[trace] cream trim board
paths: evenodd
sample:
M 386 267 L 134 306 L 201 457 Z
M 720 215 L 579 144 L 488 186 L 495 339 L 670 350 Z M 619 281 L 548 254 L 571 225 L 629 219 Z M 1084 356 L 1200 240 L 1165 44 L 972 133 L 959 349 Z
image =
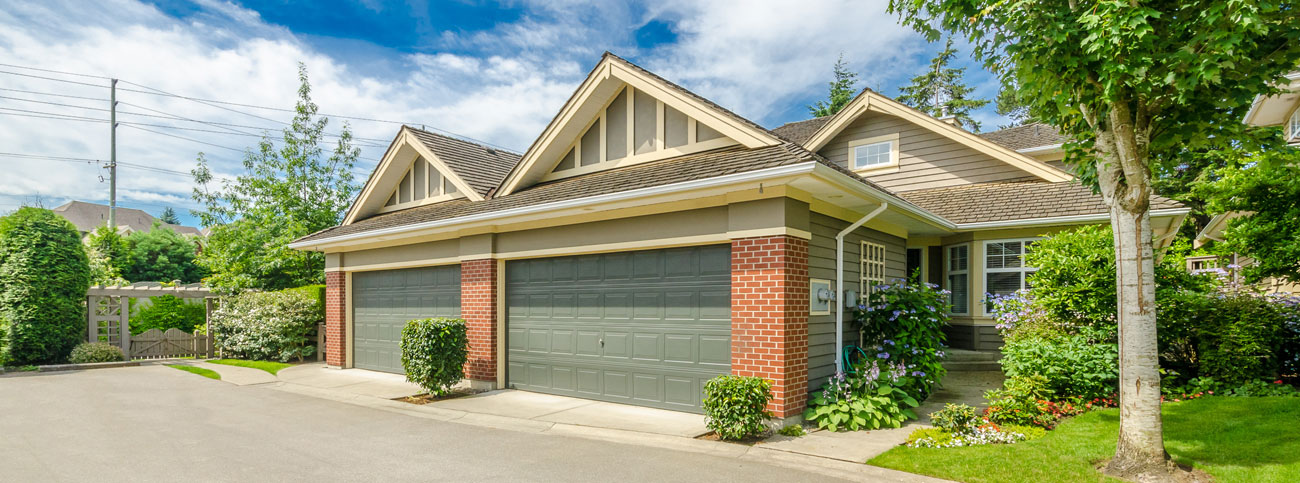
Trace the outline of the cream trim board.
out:
M 389 170 L 393 169 L 402 147 L 409 147 L 416 152 L 418 156 L 405 160 L 401 166 L 402 174 L 409 170 L 416 160 L 422 157 L 441 173 L 443 177 L 450 179 L 460 193 L 474 201 L 482 201 L 483 197 L 474 190 L 453 170 L 436 156 L 410 132 L 410 128 L 403 126 L 360 192 L 341 224 L 345 225 L 354 223 L 359 215 L 362 207 L 372 202 L 371 200 L 380 193 L 389 193 L 387 187 L 381 191 L 379 181 Z M 378 207 L 376 211 L 383 208 L 389 196 L 385 196 L 377 201 Z M 395 187 L 402 180 L 400 176 L 391 184 Z
M 506 389 L 507 379 L 507 357 L 508 353 L 507 344 L 507 329 L 508 321 L 506 299 L 506 285 L 505 260 L 498 259 L 496 266 L 495 294 L 496 298 L 495 316 L 496 330 L 496 389 Z
M 433 197 L 429 197 L 415 202 L 400 203 L 390 206 L 385 206 L 376 211 L 376 214 L 379 214 L 402 210 L 462 198 L 466 197 L 461 192 L 446 194 L 441 194 Z
M 345 359 L 343 368 L 353 368 L 354 352 L 353 336 L 354 332 L 353 309 L 353 277 L 351 272 L 345 272 L 345 328 L 343 336 L 343 341 L 345 349 Z
M 761 237 L 776 236 L 790 236 L 807 240 L 811 240 L 812 236 L 810 231 L 789 227 L 777 227 L 770 228 L 747 230 L 731 231 L 727 232 L 728 239 L 735 239 Z
M 653 151 L 623 157 L 613 161 L 603 161 L 592 165 L 582 166 L 575 155 L 575 167 L 558 172 L 553 171 L 554 167 L 538 181 L 543 182 L 583 175 L 605 170 L 623 167 L 690 154 L 698 153 L 730 146 L 738 144 L 733 140 L 725 137 L 701 142 L 692 143 L 678 147 L 657 149 Z M 663 141 L 660 137 L 656 142 Z M 572 147 L 577 151 L 577 146 Z
M 733 239 L 726 233 L 711 234 L 691 236 L 601 244 L 568 246 L 543 249 L 500 252 L 495 254 L 499 259 L 506 260 L 603 253 L 637 250 L 655 249 L 730 243 Z
M 341 269 L 346 271 L 350 274 L 354 272 L 363 272 L 383 270 L 388 270 L 425 267 L 458 264 L 463 260 L 470 259 L 480 259 L 484 256 L 477 256 L 475 257 L 449 257 L 433 259 L 425 259 L 373 264 L 345 266 Z
M 900 133 L 889 134 L 851 141 L 848 144 L 848 154 L 847 159 L 851 169 L 860 174 L 876 174 L 884 172 L 897 171 L 900 165 Z M 859 167 L 857 163 L 857 148 L 870 146 L 889 143 L 889 160 L 885 163 L 873 164 Z

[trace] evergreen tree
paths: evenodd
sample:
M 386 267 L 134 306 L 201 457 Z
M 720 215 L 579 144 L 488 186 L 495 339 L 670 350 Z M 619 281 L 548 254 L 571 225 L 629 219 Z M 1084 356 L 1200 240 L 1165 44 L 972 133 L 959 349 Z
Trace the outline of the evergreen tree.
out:
M 834 80 L 828 84 L 829 88 L 828 99 L 817 103 L 808 107 L 810 114 L 815 117 L 820 117 L 834 115 L 844 108 L 854 97 L 856 93 L 855 86 L 858 74 L 849 70 L 841 54 L 833 67 Z
M 180 225 L 180 220 L 174 209 L 170 207 L 166 207 L 160 214 L 158 217 L 158 220 L 164 223 L 176 225 Z
M 999 126 L 1000 130 L 1034 123 L 1039 121 L 1029 110 L 1029 106 L 1013 81 L 1003 86 L 995 100 L 995 107 L 996 113 L 1010 119 L 1009 124 Z
M 952 40 L 948 39 L 944 48 L 931 62 L 926 72 L 913 78 L 911 84 L 900 89 L 904 93 L 896 99 L 918 110 L 935 117 L 955 117 L 963 126 L 975 132 L 979 131 L 981 125 L 970 116 L 971 111 L 987 105 L 990 101 L 985 99 L 973 99 L 969 98 L 974 89 L 966 85 L 963 79 L 965 68 L 950 68 L 949 64 L 957 53 Z

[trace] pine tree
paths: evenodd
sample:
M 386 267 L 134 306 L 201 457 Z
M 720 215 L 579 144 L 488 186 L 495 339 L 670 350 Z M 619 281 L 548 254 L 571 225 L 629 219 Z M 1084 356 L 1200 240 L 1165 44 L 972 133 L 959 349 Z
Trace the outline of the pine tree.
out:
M 986 99 L 974 99 L 968 98 L 974 89 L 966 85 L 963 80 L 965 68 L 952 68 L 948 66 L 957 53 L 952 40 L 948 39 L 944 48 L 931 62 L 926 72 L 913 78 L 911 85 L 900 88 L 903 93 L 897 100 L 934 117 L 954 117 L 964 126 L 975 132 L 979 131 L 981 125 L 970 116 L 971 111 L 987 105 L 990 101 Z
M 1010 123 L 999 126 L 1000 130 L 1038 122 L 1037 118 L 1029 111 L 1029 105 L 1018 90 L 1018 86 L 1013 82 L 1004 85 L 995 100 L 996 113 L 1009 119 Z
M 849 70 L 841 54 L 833 67 L 834 80 L 829 83 L 828 100 L 820 101 L 813 105 L 808 106 L 809 112 L 815 117 L 822 117 L 836 114 L 850 102 L 856 93 L 855 86 L 858 74 Z
M 166 207 L 160 214 L 158 217 L 158 220 L 164 223 L 176 225 L 180 225 L 180 220 L 174 209 L 170 207 Z

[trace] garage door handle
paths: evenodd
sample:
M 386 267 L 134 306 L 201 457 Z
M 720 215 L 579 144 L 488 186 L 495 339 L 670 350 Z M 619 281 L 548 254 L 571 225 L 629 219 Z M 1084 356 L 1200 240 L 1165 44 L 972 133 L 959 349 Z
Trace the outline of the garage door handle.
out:
M 599 342 L 600 346 L 603 347 L 604 347 L 605 343 L 602 337 L 601 339 L 600 337 Z

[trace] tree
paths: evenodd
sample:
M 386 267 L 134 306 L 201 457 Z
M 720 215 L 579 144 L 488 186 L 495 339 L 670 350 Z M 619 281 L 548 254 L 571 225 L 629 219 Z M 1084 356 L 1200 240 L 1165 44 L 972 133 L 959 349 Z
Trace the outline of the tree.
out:
M 1247 214 L 1229 221 L 1223 249 L 1255 259 L 1255 263 L 1241 268 L 1246 280 L 1255 282 L 1268 277 L 1282 278 L 1294 283 L 1300 283 L 1300 147 L 1273 146 L 1251 153 L 1237 152 L 1227 158 L 1227 165 L 1213 171 L 1212 176 L 1198 183 L 1195 190 L 1209 198 L 1211 209 L 1217 212 L 1241 211 Z
M 180 220 L 174 209 L 170 207 L 165 207 L 158 217 L 158 220 L 164 223 L 175 225 L 180 225 Z
M 1068 135 L 1067 158 L 1083 179 L 1098 189 L 1110 212 L 1116 255 L 1119 314 L 1121 423 L 1116 452 L 1104 471 L 1128 479 L 1162 479 L 1173 475 L 1162 441 L 1151 226 L 1149 216 L 1153 163 L 1172 150 L 1205 146 L 1207 129 L 1217 123 L 1236 123 L 1255 95 L 1277 92 L 1276 82 L 1300 60 L 1300 25 L 1291 2 L 1179 0 L 1149 4 L 1111 0 L 1032 1 L 1028 0 L 891 0 L 890 11 L 900 13 L 904 22 L 935 40 L 944 34 L 939 28 L 964 35 L 973 43 L 976 56 L 1006 81 L 1016 81 L 1033 111 Z
M 324 254 L 289 249 L 286 245 L 297 238 L 338 224 L 358 190 L 352 171 L 360 150 L 352 145 L 352 136 L 345 122 L 333 151 L 327 155 L 321 145 L 329 119 L 317 115 L 318 107 L 310 98 L 311 89 L 305 66 L 299 64 L 299 99 L 291 126 L 283 130 L 279 148 L 269 135 L 263 137 L 255 150 L 248 150 L 243 160 L 243 173 L 215 188 L 211 186 L 214 176 L 203 153 L 199 154 L 199 166 L 192 172 L 197 184 L 192 197 L 205 208 L 194 212 L 204 225 L 213 228 L 198 262 L 211 272 L 208 285 L 225 290 L 252 288 L 273 290 L 323 282 Z
M 86 335 L 85 303 L 90 280 L 88 261 L 78 231 L 70 222 L 49 210 L 31 207 L 23 207 L 0 220 L 0 365 L 61 362 Z
M 124 276 L 129 282 L 140 282 L 145 281 L 168 282 L 178 280 L 184 283 L 195 283 L 202 279 L 203 269 L 195 263 L 196 247 L 192 241 L 178 234 L 171 229 L 156 221 L 151 230 L 147 232 L 140 231 L 131 233 L 127 238 L 131 253 L 132 263 Z
M 1024 96 L 1020 93 L 1016 84 L 1013 82 L 1008 84 L 1004 84 L 995 100 L 995 112 L 1011 120 L 1009 124 L 999 126 L 1000 130 L 1038 122 L 1038 118 L 1030 112 L 1028 103 L 1024 100 Z
M 948 66 L 957 52 L 950 37 L 944 48 L 931 61 L 930 67 L 924 73 L 913 78 L 910 85 L 900 88 L 903 94 L 899 96 L 897 100 L 929 115 L 940 118 L 950 116 L 954 117 L 964 126 L 968 126 L 973 132 L 978 132 L 981 125 L 970 116 L 970 111 L 986 106 L 991 101 L 984 99 L 971 99 L 967 97 L 974 91 L 963 80 L 965 68 L 952 68 Z
M 86 250 L 90 261 L 92 276 L 92 283 L 99 284 L 107 284 L 122 281 L 133 265 L 133 260 L 130 245 L 125 238 L 114 229 L 105 224 L 95 229 L 86 239 Z
M 849 70 L 841 53 L 833 67 L 834 80 L 828 84 L 829 88 L 828 98 L 808 107 L 810 114 L 816 117 L 821 117 L 833 115 L 839 112 L 853 99 L 857 92 L 855 88 L 858 74 Z
M 1209 200 L 1216 193 L 1197 188 L 1208 174 L 1229 166 L 1230 159 L 1241 159 L 1280 145 L 1280 140 L 1275 129 L 1264 129 L 1254 128 L 1241 122 L 1224 122 L 1207 127 L 1213 130 L 1205 132 L 1208 138 L 1204 145 L 1183 147 L 1177 146 L 1163 152 L 1153 153 L 1153 190 L 1159 195 L 1179 201 L 1191 209 L 1187 222 L 1183 227 L 1184 234 L 1189 238 L 1194 238 L 1207 224 L 1213 214 L 1209 207 Z M 1233 169 L 1242 165 L 1237 164 Z

